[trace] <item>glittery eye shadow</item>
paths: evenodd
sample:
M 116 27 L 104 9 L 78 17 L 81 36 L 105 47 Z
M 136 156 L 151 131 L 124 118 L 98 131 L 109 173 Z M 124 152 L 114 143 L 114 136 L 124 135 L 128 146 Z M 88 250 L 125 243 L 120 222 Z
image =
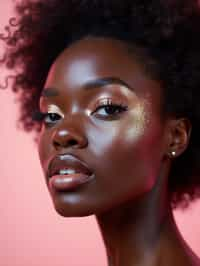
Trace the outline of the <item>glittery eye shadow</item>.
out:
M 54 113 L 60 113 L 58 114 L 62 113 L 60 109 L 61 108 L 59 108 L 55 105 L 49 105 L 48 108 L 48 114 L 49 112 Z M 63 114 L 63 116 L 64 116 L 64 115 Z

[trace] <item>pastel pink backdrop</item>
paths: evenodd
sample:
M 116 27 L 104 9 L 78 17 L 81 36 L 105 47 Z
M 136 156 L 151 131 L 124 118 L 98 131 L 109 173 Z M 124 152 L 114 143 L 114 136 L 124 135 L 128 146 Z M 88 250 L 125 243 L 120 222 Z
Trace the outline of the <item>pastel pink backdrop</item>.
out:
M 0 123 L 1 127 L 0 136 L 0 169 L 1 173 L 0 190 L 0 266 L 41 266 L 45 265 L 52 266 L 107 266 L 107 261 L 102 239 L 94 216 L 79 218 L 65 218 L 58 215 L 54 209 L 50 196 L 46 187 L 38 156 L 37 149 L 33 143 L 32 136 L 23 132 L 16 128 L 16 121 L 19 113 L 17 104 L 15 102 L 15 96 L 9 89 L 4 90 L 0 90 L 0 104 L 1 108 Z M 192 248 L 194 252 L 200 256 L 200 200 L 191 206 L 188 210 L 184 212 L 178 211 L 174 212 L 175 218 L 184 238 Z M 8 19 L 13 13 L 13 2 L 10 0 L 1 0 L 0 5 L 0 30 L 2 31 Z M 6 72 L 1 71 L 0 82 L 3 82 Z

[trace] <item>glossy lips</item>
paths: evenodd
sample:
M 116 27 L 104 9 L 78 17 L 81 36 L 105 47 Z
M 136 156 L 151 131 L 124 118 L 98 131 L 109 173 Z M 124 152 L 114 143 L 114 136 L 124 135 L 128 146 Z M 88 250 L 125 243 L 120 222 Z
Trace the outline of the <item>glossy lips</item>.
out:
M 76 187 L 90 180 L 94 177 L 93 173 L 87 166 L 87 165 L 77 158 L 72 155 L 68 154 L 63 154 L 55 157 L 53 159 L 49 165 L 48 174 L 48 175 L 50 186 L 53 186 L 55 190 L 61 191 L 65 191 Z M 74 170 L 75 172 L 76 173 L 71 172 L 73 173 L 66 174 L 63 172 L 65 174 L 60 174 L 60 170 L 64 170 L 65 169 Z

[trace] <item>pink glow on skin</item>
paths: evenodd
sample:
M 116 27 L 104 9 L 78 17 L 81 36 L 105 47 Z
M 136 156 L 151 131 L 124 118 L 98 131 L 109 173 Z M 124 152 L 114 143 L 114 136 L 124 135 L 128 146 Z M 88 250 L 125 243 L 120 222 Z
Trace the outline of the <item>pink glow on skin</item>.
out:
M 16 123 L 18 116 L 18 106 L 14 103 L 15 95 L 8 90 L 1 90 L 0 104 L 1 108 L 1 114 L 0 118 L 1 128 L 0 148 L 1 146 L 0 161 L 1 177 L 0 196 L 0 265 L 5 266 L 41 266 L 45 265 L 52 266 L 80 266 L 84 265 L 91 266 L 105 266 L 107 265 L 105 252 L 101 237 L 94 216 L 79 218 L 64 218 L 59 216 L 54 209 L 44 181 L 43 174 L 39 162 L 37 150 L 33 143 L 31 134 L 27 134 L 16 128 Z M 200 201 L 196 201 L 189 209 L 184 212 L 178 210 L 174 212 L 177 223 L 184 238 L 198 256 L 200 256 L 200 229 L 199 225 L 200 217 Z M 0 29 L 2 31 L 8 19 L 12 14 L 12 8 L 13 2 L 9 0 L 0 1 Z M 1 72 L 0 79 L 1 83 L 7 72 Z

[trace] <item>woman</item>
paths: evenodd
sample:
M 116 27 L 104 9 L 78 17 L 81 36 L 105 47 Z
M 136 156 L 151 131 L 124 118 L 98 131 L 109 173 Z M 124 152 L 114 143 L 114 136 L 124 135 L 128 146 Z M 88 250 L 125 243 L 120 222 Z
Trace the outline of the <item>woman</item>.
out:
M 37 136 L 38 152 L 46 183 L 56 211 L 63 217 L 75 217 L 95 215 L 105 244 L 109 266 L 156 266 L 160 265 L 193 266 L 200 265 L 200 261 L 183 239 L 177 228 L 172 212 L 176 207 L 187 206 L 193 200 L 199 197 L 200 177 L 199 157 L 200 111 L 199 107 L 200 65 L 200 9 L 196 0 L 169 1 L 155 0 L 150 1 L 134 0 L 121 1 L 115 0 L 86 0 L 68 1 L 56 0 L 48 1 L 23 1 L 16 5 L 17 23 L 11 18 L 8 37 L 1 36 L 8 46 L 2 63 L 13 70 L 19 67 L 20 71 L 14 75 L 13 91 L 21 94 L 21 121 L 25 131 L 36 130 Z M 12 33 L 12 27 L 16 27 Z

